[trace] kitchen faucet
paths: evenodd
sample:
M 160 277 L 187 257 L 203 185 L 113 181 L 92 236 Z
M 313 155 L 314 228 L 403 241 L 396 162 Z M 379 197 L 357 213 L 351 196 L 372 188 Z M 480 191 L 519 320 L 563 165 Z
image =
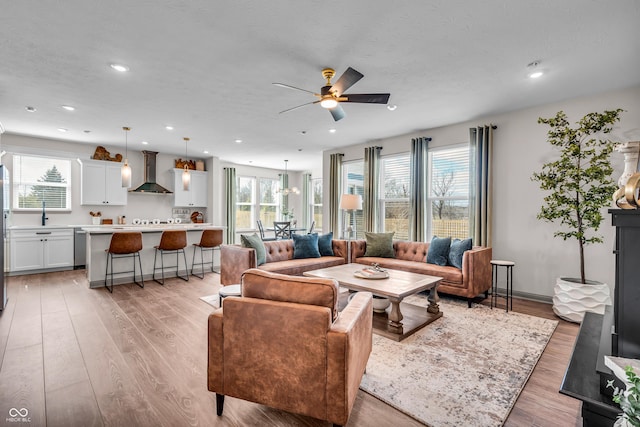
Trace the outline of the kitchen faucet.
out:
M 45 201 L 43 201 L 42 204 L 42 216 L 41 225 L 44 226 L 46 225 L 46 221 L 49 219 L 46 215 L 45 208 Z

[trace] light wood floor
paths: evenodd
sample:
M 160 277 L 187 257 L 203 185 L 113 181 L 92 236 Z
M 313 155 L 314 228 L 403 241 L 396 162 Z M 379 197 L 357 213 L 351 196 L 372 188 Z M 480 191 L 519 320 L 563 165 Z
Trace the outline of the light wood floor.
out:
M 213 308 L 197 298 L 217 292 L 220 277 L 212 273 L 203 280 L 192 277 L 188 283 L 174 278 L 164 287 L 148 280 L 144 289 L 129 285 L 116 286 L 112 295 L 104 289 L 89 290 L 83 270 L 8 278 L 9 304 L 0 316 L 0 424 L 4 422 L 11 408 L 28 408 L 31 424 L 7 423 L 12 425 L 53 426 L 281 426 L 328 426 L 325 422 L 280 411 L 232 398 L 226 398 L 224 416 L 215 416 L 215 396 L 206 389 L 206 318 Z M 561 321 L 505 425 L 510 426 L 581 426 L 578 402 L 557 393 L 578 331 L 577 325 Z M 348 426 L 417 426 L 421 424 L 360 390 Z M 555 318 L 549 305 L 517 300 L 513 304 L 516 311 L 543 317 Z

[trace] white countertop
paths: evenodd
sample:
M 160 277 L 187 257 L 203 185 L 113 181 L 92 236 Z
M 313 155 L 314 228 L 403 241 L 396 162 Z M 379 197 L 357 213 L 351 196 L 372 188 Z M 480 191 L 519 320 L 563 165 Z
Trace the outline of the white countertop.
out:
M 226 227 L 222 226 L 218 226 L 208 223 L 191 223 L 187 224 L 182 224 L 132 225 L 105 225 L 95 226 L 91 225 L 82 227 L 83 230 L 90 234 L 109 234 L 121 231 L 132 231 L 145 233 L 160 232 L 167 230 L 179 230 L 194 231 L 201 230 L 205 228 L 225 229 Z

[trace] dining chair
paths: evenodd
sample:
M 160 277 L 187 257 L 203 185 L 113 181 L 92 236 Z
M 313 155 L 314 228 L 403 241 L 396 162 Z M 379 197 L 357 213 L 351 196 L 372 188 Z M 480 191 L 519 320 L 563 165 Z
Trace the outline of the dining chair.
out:
M 274 221 L 274 227 L 275 235 L 276 239 L 291 239 L 291 221 Z
M 257 225 L 259 230 L 260 236 L 262 241 L 272 241 L 276 240 L 276 237 L 266 237 L 265 235 L 265 231 L 261 220 L 257 220 Z

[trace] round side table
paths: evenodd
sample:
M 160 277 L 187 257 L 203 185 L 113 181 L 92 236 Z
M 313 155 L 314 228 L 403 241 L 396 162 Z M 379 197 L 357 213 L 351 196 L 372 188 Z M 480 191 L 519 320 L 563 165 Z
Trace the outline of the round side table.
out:
M 228 285 L 221 287 L 218 293 L 219 297 L 219 307 L 222 307 L 222 302 L 223 298 L 230 296 L 237 296 L 237 297 L 241 296 L 241 285 L 239 284 L 234 284 L 232 285 Z
M 506 302 L 506 311 L 513 310 L 512 303 L 513 305 L 513 267 L 515 266 L 515 262 L 502 260 L 491 260 L 490 262 L 492 266 L 492 285 L 491 308 L 495 306 L 497 307 L 497 302 L 498 298 L 505 298 Z M 498 271 L 499 267 L 506 267 L 506 295 L 498 295 Z

